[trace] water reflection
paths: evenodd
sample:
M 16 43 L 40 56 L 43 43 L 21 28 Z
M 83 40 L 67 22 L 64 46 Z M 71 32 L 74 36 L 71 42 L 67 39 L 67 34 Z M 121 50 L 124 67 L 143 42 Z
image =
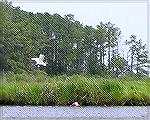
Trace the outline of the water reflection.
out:
M 22 118 L 31 118 L 38 117 L 61 118 L 59 117 L 64 118 L 72 117 L 75 118 L 80 117 L 87 118 L 91 117 L 92 118 L 115 118 L 122 117 L 120 118 L 135 117 L 143 117 L 147 116 L 148 109 L 146 108 L 148 107 L 61 107 L 55 106 L 57 107 L 45 106 L 46 107 L 40 106 L 36 107 L 30 106 L 23 106 L 25 107 L 17 106 L 4 106 L 2 107 L 3 111 L 2 115 L 5 119 L 5 117 Z

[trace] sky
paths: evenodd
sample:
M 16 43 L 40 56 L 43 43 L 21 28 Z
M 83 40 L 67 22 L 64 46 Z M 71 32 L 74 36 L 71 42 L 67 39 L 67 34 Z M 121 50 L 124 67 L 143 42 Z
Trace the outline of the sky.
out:
M 136 35 L 137 36 L 137 40 L 141 39 L 143 43 L 148 45 L 147 47 L 149 47 L 148 42 L 148 14 L 148 6 L 146 0 L 143 0 L 143 2 L 115 2 L 87 2 L 60 2 L 56 0 L 56 2 L 49 2 L 40 0 L 37 2 L 26 0 L 11 0 L 13 6 L 20 6 L 20 9 L 30 12 L 36 13 L 38 12 L 42 13 L 47 12 L 51 14 L 57 13 L 63 17 L 67 14 L 74 14 L 75 21 L 76 20 L 81 22 L 79 23 L 83 23 L 83 25 L 87 25 L 95 27 L 102 21 L 104 23 L 110 22 L 114 24 L 115 24 L 116 27 L 119 27 L 122 33 L 121 37 L 119 41 L 120 45 L 124 44 L 125 40 L 130 40 L 130 36 L 132 35 Z M 127 47 L 121 46 L 120 49 L 125 55 L 128 49 Z M 149 55 L 150 57 L 150 53 L 149 51 Z

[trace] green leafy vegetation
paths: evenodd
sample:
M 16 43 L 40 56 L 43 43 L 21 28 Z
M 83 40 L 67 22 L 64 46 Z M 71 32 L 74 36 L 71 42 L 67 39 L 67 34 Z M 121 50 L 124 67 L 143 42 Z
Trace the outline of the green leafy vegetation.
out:
M 114 79 L 110 79 L 102 78 L 91 76 L 76 75 L 68 76 L 64 75 L 52 77 L 48 76 L 44 76 L 40 78 L 34 76 L 34 80 L 32 75 L 22 74 L 18 77 L 18 74 L 13 74 L 13 76 L 11 72 L 11 78 L 10 75 L 5 75 L 2 79 L 6 81 L 1 82 L 0 87 L 1 91 L 0 92 L 1 97 L 0 98 L 0 102 L 1 104 L 24 105 L 68 105 L 72 102 L 74 101 L 78 101 L 81 105 L 94 105 L 101 106 L 105 105 L 109 106 L 116 105 L 150 105 L 150 83 L 148 79 L 144 81 L 140 80 L 137 81 L 125 79 L 120 80 Z M 28 76 L 29 77 L 24 77 L 24 76 Z M 44 73 L 39 73 L 42 74 Z M 29 80 L 26 79 L 28 78 Z
M 32 12 L 27 12 L 20 9 L 20 7 L 13 7 L 11 3 L 4 1 L 0 3 L 0 28 L 0 104 L 27 105 L 68 105 L 73 101 L 77 101 L 82 105 L 150 105 L 150 85 L 147 68 L 148 68 L 148 53 L 145 45 L 143 45 L 141 40 L 137 40 L 136 36 L 131 35 L 130 40 L 125 41 L 126 47 L 130 48 L 126 59 L 119 50 L 119 41 L 121 33 L 120 29 L 110 22 L 106 23 L 100 22 L 95 28 L 82 24 L 78 21 L 76 21 L 74 15 L 70 14 L 66 15 L 63 17 L 56 13 L 52 15 L 46 12 L 33 14 Z M 32 57 L 37 57 L 40 53 L 45 55 L 45 62 L 48 63 L 46 67 L 40 66 L 40 68 L 36 68 L 31 60 Z
M 17 74 L 21 74 L 25 72 L 32 72 L 35 68 L 32 64 L 31 58 L 39 56 L 40 53 L 45 55 L 46 61 L 48 63 L 46 67 L 40 67 L 40 70 L 44 70 L 48 75 L 55 75 L 66 74 L 68 75 L 77 74 L 98 75 L 102 77 L 108 76 L 113 77 L 117 77 L 121 74 L 129 74 L 133 77 L 134 76 L 148 76 L 148 71 L 146 70 L 148 66 L 148 57 L 146 47 L 142 44 L 141 40 L 136 40 L 136 36 L 132 35 L 130 41 L 125 41 L 126 45 L 130 47 L 127 58 L 123 57 L 119 51 L 119 41 L 121 33 L 120 29 L 110 22 L 106 23 L 101 22 L 94 28 L 91 26 L 84 25 L 79 22 L 75 20 L 75 16 L 71 14 L 66 15 L 63 17 L 58 14 L 43 13 L 39 13 L 33 14 L 32 12 L 28 12 L 21 10 L 19 6 L 17 7 L 13 7 L 12 4 L 6 1 L 2 1 L 4 2 L 0 2 L 1 8 L 3 12 L 1 13 L 5 22 L 0 22 L 1 30 L 3 27 L 3 32 L 0 36 L 3 40 L 0 44 L 0 71 L 12 71 Z

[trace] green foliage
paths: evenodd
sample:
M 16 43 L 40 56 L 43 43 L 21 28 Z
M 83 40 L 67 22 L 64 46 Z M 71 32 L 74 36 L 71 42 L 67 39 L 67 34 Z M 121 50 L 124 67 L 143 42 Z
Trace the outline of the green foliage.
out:
M 27 74 L 28 73 L 16 74 L 12 73 L 14 72 L 8 72 L 5 76 L 6 78 L 4 82 L 6 81 L 11 82 L 21 82 L 22 81 L 27 82 L 31 79 L 30 78 Z
M 130 52 L 131 56 L 130 61 L 131 62 L 130 65 L 130 71 L 133 72 L 133 70 L 136 70 L 136 75 L 137 77 L 148 76 L 148 71 L 144 69 L 147 69 L 148 67 L 147 63 L 148 64 L 149 63 L 148 56 L 148 51 L 146 49 L 146 45 L 147 44 L 143 45 L 142 44 L 141 38 L 140 40 L 137 40 L 135 35 L 131 35 L 130 39 L 131 37 L 131 40 L 130 41 L 126 41 L 126 44 L 129 45 L 130 48 L 128 52 Z
M 118 39 L 121 33 L 120 29 L 110 22 L 106 23 L 101 23 L 94 28 L 91 26 L 84 25 L 74 19 L 76 18 L 71 14 L 65 15 L 64 19 L 58 14 L 43 13 L 39 13 L 33 14 L 32 12 L 28 12 L 21 10 L 19 6 L 17 7 L 12 6 L 11 2 L 4 1 L 0 3 L 0 15 L 2 15 L 0 25 L 0 71 L 11 71 L 17 74 L 22 74 L 26 72 L 31 72 L 36 69 L 33 65 L 32 57 L 37 57 L 41 53 L 45 55 L 46 61 L 48 63 L 46 67 L 40 67 L 40 71 L 41 70 L 45 71 L 48 75 L 52 76 L 66 74 L 66 75 L 79 74 L 94 75 L 98 75 L 102 77 L 116 77 L 125 71 L 129 71 L 131 75 L 133 73 L 133 69 L 137 71 L 137 77 L 148 76 L 148 72 L 142 68 L 148 67 L 147 52 L 145 48 L 145 44 L 143 47 L 141 40 L 137 41 L 134 36 L 130 37 L 135 39 L 128 42 L 132 54 L 131 63 L 127 63 L 127 60 L 120 55 L 118 48 Z M 37 76 L 38 82 L 42 79 L 47 79 L 41 75 Z M 131 67 L 131 70 L 128 68 Z M 35 78 L 36 76 L 32 77 Z
M 4 22 L 3 15 L 3 4 L 4 3 L 0 2 L 0 17 L 1 15 L 0 20 L 0 71 L 2 71 L 3 57 L 2 51 L 4 50 L 2 50 L 3 46 L 3 22 L 4 24 L 3 20 Z
M 0 85 L 0 102 L 6 104 L 15 104 L 38 105 L 67 105 L 73 101 L 78 101 L 82 105 L 150 105 L 149 78 L 146 71 L 142 68 L 147 67 L 148 59 L 147 51 L 145 45 L 142 45 L 141 40 L 137 41 L 135 36 L 131 36 L 131 41 L 126 41 L 130 48 L 131 56 L 131 64 L 118 53 L 118 39 L 121 33 L 120 29 L 110 22 L 106 23 L 101 23 L 95 28 L 82 24 L 78 21 L 75 20 L 74 15 L 70 14 L 64 16 L 64 18 L 57 14 L 52 15 L 46 12 L 33 14 L 33 13 L 20 10 L 20 7 L 13 7 L 12 4 L 5 1 L 1 1 L 0 6 L 0 77 L 1 84 Z M 47 65 L 46 67 L 35 68 L 30 58 L 39 56 L 40 53 L 44 54 L 46 59 Z M 128 72 L 122 76 L 121 80 L 118 80 L 117 76 L 125 71 Z M 133 70 L 137 70 L 137 73 L 133 79 Z M 136 80 L 136 83 L 132 80 Z
M 64 18 L 57 14 L 52 15 L 48 13 L 43 13 L 45 14 L 40 13 L 34 14 L 33 13 L 20 10 L 20 7 L 13 7 L 11 3 L 3 2 L 4 6 L 3 7 L 4 10 L 3 13 L 5 21 L 3 32 L 4 32 L 3 37 L 3 42 L 0 49 L 2 53 L 3 59 L 2 59 L 0 64 L 3 65 L 2 69 L 6 71 L 8 70 L 12 71 L 17 74 L 21 74 L 25 71 L 31 71 L 35 69 L 32 65 L 31 57 L 35 57 L 42 53 L 46 56 L 46 60 L 48 64 L 45 70 L 49 75 L 70 74 L 77 74 L 82 73 L 93 74 L 97 74 L 101 75 L 102 71 L 104 77 L 104 73 L 102 70 L 106 71 L 106 67 L 104 58 L 105 56 L 105 48 L 108 48 L 104 44 L 109 41 L 108 39 L 107 32 L 112 33 L 109 37 L 114 45 L 114 46 L 118 36 L 117 31 L 118 33 L 118 28 L 115 28 L 115 26 L 109 22 L 108 24 L 103 24 L 102 21 L 96 29 L 90 26 L 84 25 L 74 19 L 74 15 L 70 14 L 65 16 Z M 99 51 L 100 53 L 100 60 L 99 57 Z
M 0 102 L 4 104 L 34 105 L 68 105 L 72 102 L 74 101 L 78 101 L 81 105 L 116 105 L 149 105 L 150 103 L 150 91 L 149 84 L 150 86 L 149 80 L 145 81 L 140 80 L 136 81 L 132 80 L 123 80 L 101 78 L 97 76 L 90 76 L 76 75 L 68 76 L 64 75 L 60 76 L 56 76 L 52 77 L 45 75 L 46 78 L 47 76 L 47 80 L 46 80 L 41 77 L 41 80 L 35 80 L 40 78 L 35 78 L 33 79 L 37 82 L 32 82 L 33 80 L 32 75 L 26 74 L 18 75 L 20 74 L 9 73 L 9 76 L 8 74 L 4 75 L 3 79 L 6 81 L 1 82 L 0 87 L 1 91 L 0 92 Z M 39 71 L 35 71 L 35 73 L 46 74 L 44 73 L 40 73 Z M 25 79 L 28 78 L 28 80 Z
M 10 71 L 5 74 L 4 75 L 2 73 L 1 76 L 2 74 L 3 76 L 3 80 L 2 78 L 1 81 L 6 82 L 23 82 L 21 81 L 26 82 L 47 82 L 48 81 L 48 77 L 49 77 L 44 71 L 36 70 L 31 71 L 33 72 L 27 73 L 26 71 L 22 71 L 22 73 L 18 73 L 12 72 Z

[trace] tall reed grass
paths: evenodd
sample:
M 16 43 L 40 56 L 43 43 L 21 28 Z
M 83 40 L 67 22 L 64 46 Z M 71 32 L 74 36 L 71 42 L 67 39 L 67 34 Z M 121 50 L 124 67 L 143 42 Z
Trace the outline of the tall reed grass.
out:
M 64 75 L 51 77 L 47 75 L 43 72 L 35 71 L 35 73 L 29 74 L 23 73 L 25 74 L 16 74 L 10 73 L 4 74 L 2 80 L 1 78 L 0 91 L 0 103 L 4 105 L 60 105 L 68 105 L 72 102 L 77 100 L 80 104 L 84 106 L 89 105 L 101 106 L 105 105 L 109 106 L 116 105 L 150 105 L 150 82 L 148 79 L 144 81 L 145 80 L 135 80 L 121 79 L 103 78 L 96 76 L 73 75 L 71 76 Z

